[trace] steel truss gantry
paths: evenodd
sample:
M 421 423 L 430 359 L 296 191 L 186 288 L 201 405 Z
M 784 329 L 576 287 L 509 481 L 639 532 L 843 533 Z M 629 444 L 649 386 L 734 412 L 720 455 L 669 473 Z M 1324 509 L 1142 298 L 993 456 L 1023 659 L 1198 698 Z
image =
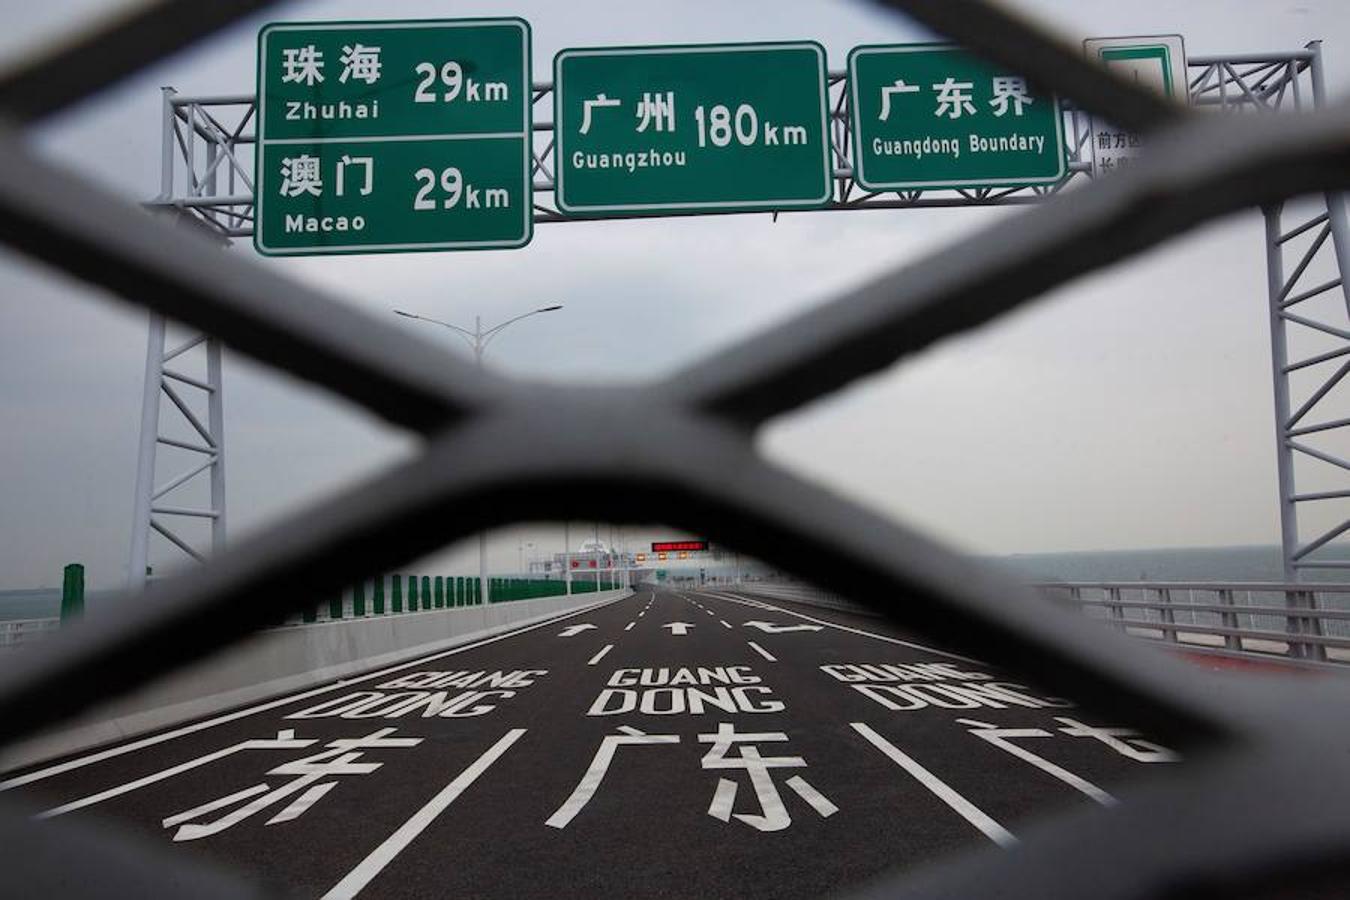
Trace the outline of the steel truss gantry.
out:
M 1350 498 L 1350 454 L 1345 447 L 1350 411 L 1346 407 L 1350 392 L 1340 384 L 1350 371 L 1350 289 L 1344 276 L 1350 259 L 1350 233 L 1343 194 L 1332 192 L 1297 203 L 1276 203 L 1264 207 L 1279 506 L 1285 581 L 1297 581 L 1308 569 L 1350 570 L 1350 560 L 1329 555 L 1334 540 L 1350 529 L 1350 517 L 1334 514 L 1341 501 Z M 1282 62 L 1231 64 L 1207 73 L 1191 90 L 1229 110 L 1262 113 L 1323 107 L 1326 103 L 1320 42 Z
M 1341 380 L 1350 372 L 1350 286 L 1342 278 L 1350 248 L 1344 201 L 1338 193 L 1320 196 L 1314 210 L 1283 203 L 1265 207 L 1279 504 L 1285 581 L 1294 581 L 1309 569 L 1350 569 L 1350 560 L 1328 556 L 1329 544 L 1350 529 L 1350 517 L 1328 521 L 1324 510 L 1340 500 L 1350 500 L 1350 449 L 1337 449 L 1350 425 L 1350 407 L 1334 417 L 1309 421 L 1317 410 L 1335 409 Z M 149 205 L 191 218 L 224 238 L 248 238 L 253 230 L 253 150 L 256 101 L 253 95 L 182 97 L 168 87 L 164 91 L 161 194 Z M 830 137 L 834 175 L 833 196 L 823 211 L 1031 204 L 1091 177 L 1092 117 L 1068 103 L 1062 103 L 1068 162 L 1066 178 L 1050 186 L 874 192 L 863 191 L 854 180 L 846 71 L 829 73 Z M 1191 103 L 1201 109 L 1233 114 L 1261 114 L 1321 107 L 1325 102 L 1320 44 L 1315 41 L 1302 50 L 1283 53 L 1193 57 L 1188 60 Z M 541 81 L 533 85 L 534 121 L 533 175 L 536 223 L 577 221 L 546 200 L 554 191 L 553 84 Z M 137 558 L 153 525 L 148 516 L 146 484 L 138 486 L 132 571 L 144 571 Z M 156 448 L 143 437 L 141 470 Z M 1310 332 L 1327 344 L 1303 353 Z M 1329 305 L 1317 301 L 1336 290 L 1345 303 Z M 223 497 L 214 523 L 223 530 Z M 223 479 L 218 458 L 211 477 Z M 1295 462 L 1322 469 L 1305 473 Z M 1307 480 L 1315 489 L 1296 490 Z M 219 401 L 219 384 L 211 396 Z
M 169 323 L 160 313 L 150 311 L 128 575 L 129 586 L 139 590 L 155 577 L 151 548 L 151 533 L 160 535 L 168 545 L 198 563 L 224 548 L 226 531 L 225 462 L 221 341 L 200 331 L 191 331 L 172 347 L 168 346 Z M 189 168 L 195 166 L 194 141 L 183 142 L 172 121 L 172 89 L 164 89 L 165 115 L 160 195 L 150 205 L 164 218 L 184 227 L 201 228 L 206 221 L 162 202 L 172 195 L 175 141 L 182 147 Z M 217 191 L 219 165 L 230 157 L 213 140 L 206 150 L 207 159 L 201 177 L 201 190 Z M 189 533 L 184 524 L 198 518 L 209 521 L 209 537 Z M 242 173 L 233 159 L 227 175 L 231 183 Z M 188 427 L 185 436 L 171 426 L 171 421 Z M 165 459 L 160 448 L 172 448 Z M 172 473 L 160 480 L 161 470 Z M 220 234 L 213 227 L 207 233 Z
M 226 535 L 224 432 L 220 341 L 197 331 L 166 351 L 167 322 L 163 316 L 152 311 L 150 317 L 135 498 L 129 581 L 137 589 L 154 577 L 150 549 L 150 532 L 158 533 L 170 545 L 198 562 L 223 549 Z M 209 520 L 209 549 L 192 540 L 176 522 L 194 519 Z M 167 428 L 162 407 L 167 399 L 172 416 L 189 427 L 190 439 L 177 436 Z M 204 373 L 193 375 L 184 371 L 194 356 L 203 357 Z M 172 448 L 187 460 L 161 460 L 161 447 Z M 168 469 L 173 462 L 180 467 L 162 482 L 157 480 L 160 469 Z M 209 503 L 201 505 L 202 484 L 209 495 Z

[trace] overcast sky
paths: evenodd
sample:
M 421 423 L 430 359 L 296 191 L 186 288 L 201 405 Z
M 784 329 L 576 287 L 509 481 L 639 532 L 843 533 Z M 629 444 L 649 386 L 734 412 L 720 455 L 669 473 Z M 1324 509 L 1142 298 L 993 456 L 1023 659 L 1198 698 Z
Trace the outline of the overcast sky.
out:
M 1262 222 L 1253 212 L 1207 227 L 1163 249 L 1063 288 L 1037 304 L 771 424 L 760 441 L 768 456 L 876 509 L 929 529 L 961 549 L 992 553 L 1266 543 L 1278 540 Z M 563 302 L 566 310 L 519 324 L 493 344 L 488 364 L 532 376 L 631 382 L 659 376 L 1014 211 L 964 209 L 661 219 L 539 226 L 527 249 L 497 252 L 263 260 L 245 240 L 229 251 L 384 317 L 396 306 L 457 322 L 496 321 L 544 303 Z M 94 586 L 115 586 L 125 579 L 145 345 L 145 314 L 3 253 L 0 269 L 0 589 L 58 583 L 61 563 L 84 561 Z M 263 21 L 517 15 L 532 23 L 535 79 L 547 79 L 553 54 L 569 46 L 810 38 L 825 44 L 834 69 L 857 44 L 929 39 L 923 32 L 866 4 L 839 2 L 658 2 L 332 2 L 285 5 L 127 81 L 41 129 L 34 138 L 45 152 L 132 200 L 147 200 L 158 190 L 160 84 L 190 95 L 252 92 L 255 34 Z M 415 452 L 416 442 L 317 390 L 231 354 L 226 364 L 228 506 L 232 533 L 242 534 Z M 1180 32 L 1191 54 L 1292 50 L 1323 38 L 1330 92 L 1341 97 L 1350 81 L 1350 5 L 1341 0 L 1022 0 L 1019 5 L 1055 21 L 1071 37 Z M 0 49 L 7 57 L 109 5 L 92 0 L 5 3 Z M 493 536 L 492 568 L 513 568 L 525 540 L 548 553 L 562 548 L 560 528 L 522 527 Z M 406 323 L 451 353 L 464 352 L 450 333 Z M 460 547 L 436 561 L 450 570 L 470 571 L 469 551 Z M 1300 489 L 1327 484 L 1323 473 L 1300 470 Z M 662 532 L 629 530 L 634 542 Z

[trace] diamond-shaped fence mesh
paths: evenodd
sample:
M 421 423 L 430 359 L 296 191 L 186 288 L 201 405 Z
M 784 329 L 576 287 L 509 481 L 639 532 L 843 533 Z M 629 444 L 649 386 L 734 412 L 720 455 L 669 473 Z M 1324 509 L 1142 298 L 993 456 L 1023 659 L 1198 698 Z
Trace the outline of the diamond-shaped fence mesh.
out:
M 1294 116 L 1207 116 L 1170 105 L 1090 65 L 1079 52 L 992 4 L 967 0 L 897 0 L 890 5 L 981 53 L 1010 64 L 1079 107 L 1152 136 L 1149 152 L 1128 172 L 1053 198 L 930 258 L 893 272 L 649 387 L 568 388 L 489 375 L 272 272 L 228 257 L 194 231 L 174 228 L 41 160 L 16 130 L 0 134 L 0 239 L 49 265 L 217 337 L 231 347 L 327 388 L 426 439 L 420 457 L 322 504 L 234 546 L 202 568 L 124 601 L 126 613 L 98 630 L 71 628 L 39 653 L 8 666 L 0 691 L 0 719 L 10 740 L 56 722 L 274 621 L 277 596 L 301 601 L 493 525 L 551 517 L 647 518 L 655 508 L 671 524 L 718 539 L 900 618 L 920 632 L 1047 681 L 1071 684 L 1085 703 L 1128 710 L 1136 721 L 1199 756 L 1185 780 L 1174 776 L 1129 794 L 1120 809 L 1087 811 L 1046 825 L 1010 853 L 987 854 L 878 889 L 878 897 L 1173 897 L 1190 889 L 1218 891 L 1295 870 L 1342 866 L 1350 820 L 1343 695 L 1329 685 L 1301 685 L 1296 703 L 1279 691 L 1216 696 L 1183 665 L 1116 638 L 891 521 L 877 517 L 764 462 L 751 443 L 756 426 L 946 337 L 996 317 L 1076 276 L 1116 261 L 1217 216 L 1301 194 L 1350 188 L 1350 113 L 1341 106 Z M 36 121 L 263 4 L 168 0 L 144 8 L 9 77 L 0 87 L 0 104 L 16 123 Z M 61 838 L 16 819 L 7 846 L 33 848 L 14 857 L 15 885 L 53 858 L 42 851 Z M 110 867 L 101 888 L 113 893 L 145 888 L 146 872 Z M 1231 64 L 1218 63 L 1193 86 L 1202 98 L 1224 90 Z M 1261 89 L 1272 103 L 1284 88 L 1274 66 Z M 114 859 L 116 838 L 80 836 Z

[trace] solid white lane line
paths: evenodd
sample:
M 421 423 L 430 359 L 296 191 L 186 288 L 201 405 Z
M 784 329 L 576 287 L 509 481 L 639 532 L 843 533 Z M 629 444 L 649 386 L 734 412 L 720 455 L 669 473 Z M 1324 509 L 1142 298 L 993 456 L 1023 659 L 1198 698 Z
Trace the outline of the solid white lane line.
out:
M 594 665 L 600 661 L 613 647 L 613 644 L 608 644 L 603 648 L 588 661 L 587 665 Z
M 908 647 L 982 666 L 987 664 L 977 659 L 909 641 L 883 635 L 821 619 L 791 610 L 762 603 L 746 601 L 730 595 L 714 594 L 713 596 L 732 602 L 785 614 L 847 632 L 857 634 L 890 643 Z
M 383 678 L 390 674 L 526 633 L 616 603 L 616 599 L 600 602 L 524 627 L 382 669 L 370 674 L 342 679 L 335 683 L 284 697 L 111 748 L 41 769 L 0 782 L 0 792 L 4 791 L 184 736 L 213 727 L 366 681 Z
M 720 621 L 722 625 L 729 629 L 734 627 L 724 619 L 718 621 Z
M 527 729 L 517 728 L 509 731 L 471 765 L 462 772 L 373 851 L 324 896 L 322 900 L 343 900 L 353 897 L 363 889 L 445 809 L 459 797 L 463 792 L 525 733 Z
M 755 642 L 749 640 L 748 645 L 756 651 L 768 661 L 775 662 L 778 660 L 766 650 Z
M 35 818 L 47 819 L 90 806 L 180 774 L 200 766 L 212 763 L 243 750 L 263 748 L 272 743 L 278 748 L 312 745 L 318 741 L 312 739 L 295 741 L 283 740 L 280 734 L 277 741 L 244 741 L 147 775 L 91 795 L 86 796 L 39 813 Z
M 854 722 L 851 727 L 936 796 L 997 844 L 1006 848 L 1017 844 L 1017 839 L 998 823 L 955 790 L 895 746 L 864 723 Z

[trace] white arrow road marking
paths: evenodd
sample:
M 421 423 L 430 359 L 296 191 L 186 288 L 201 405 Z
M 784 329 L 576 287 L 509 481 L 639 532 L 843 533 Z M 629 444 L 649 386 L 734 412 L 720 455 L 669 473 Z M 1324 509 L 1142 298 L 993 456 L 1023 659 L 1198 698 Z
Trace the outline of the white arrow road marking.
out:
M 587 665 L 594 665 L 600 661 L 612 648 L 614 644 L 607 644 L 593 657 L 588 661 Z
M 824 626 L 807 624 L 789 625 L 783 625 L 757 620 L 745 622 L 743 626 L 757 628 L 766 633 L 774 634 L 791 632 L 814 631 L 821 631 Z
M 775 662 L 778 660 L 766 650 L 755 642 L 751 641 L 747 644 L 756 651 L 768 661 Z
M 689 629 L 695 627 L 692 623 L 677 622 L 668 623 L 662 627 L 671 629 L 672 635 L 677 635 L 682 636 L 687 634 Z
M 854 722 L 850 726 L 885 755 L 911 775 L 936 796 L 997 844 L 1006 848 L 1017 844 L 1017 839 L 1001 825 L 940 779 L 926 769 L 864 723 Z
M 563 631 L 559 632 L 558 637 L 571 637 L 584 631 L 590 629 L 596 629 L 595 625 L 588 623 L 584 623 L 566 627 Z
M 988 665 L 980 660 L 942 649 L 839 624 L 835 622 L 817 618 L 792 610 L 773 606 L 730 594 L 720 593 L 712 593 L 711 595 L 723 600 L 789 615 L 834 629 L 864 636 L 896 645 L 904 646 L 981 666 Z

